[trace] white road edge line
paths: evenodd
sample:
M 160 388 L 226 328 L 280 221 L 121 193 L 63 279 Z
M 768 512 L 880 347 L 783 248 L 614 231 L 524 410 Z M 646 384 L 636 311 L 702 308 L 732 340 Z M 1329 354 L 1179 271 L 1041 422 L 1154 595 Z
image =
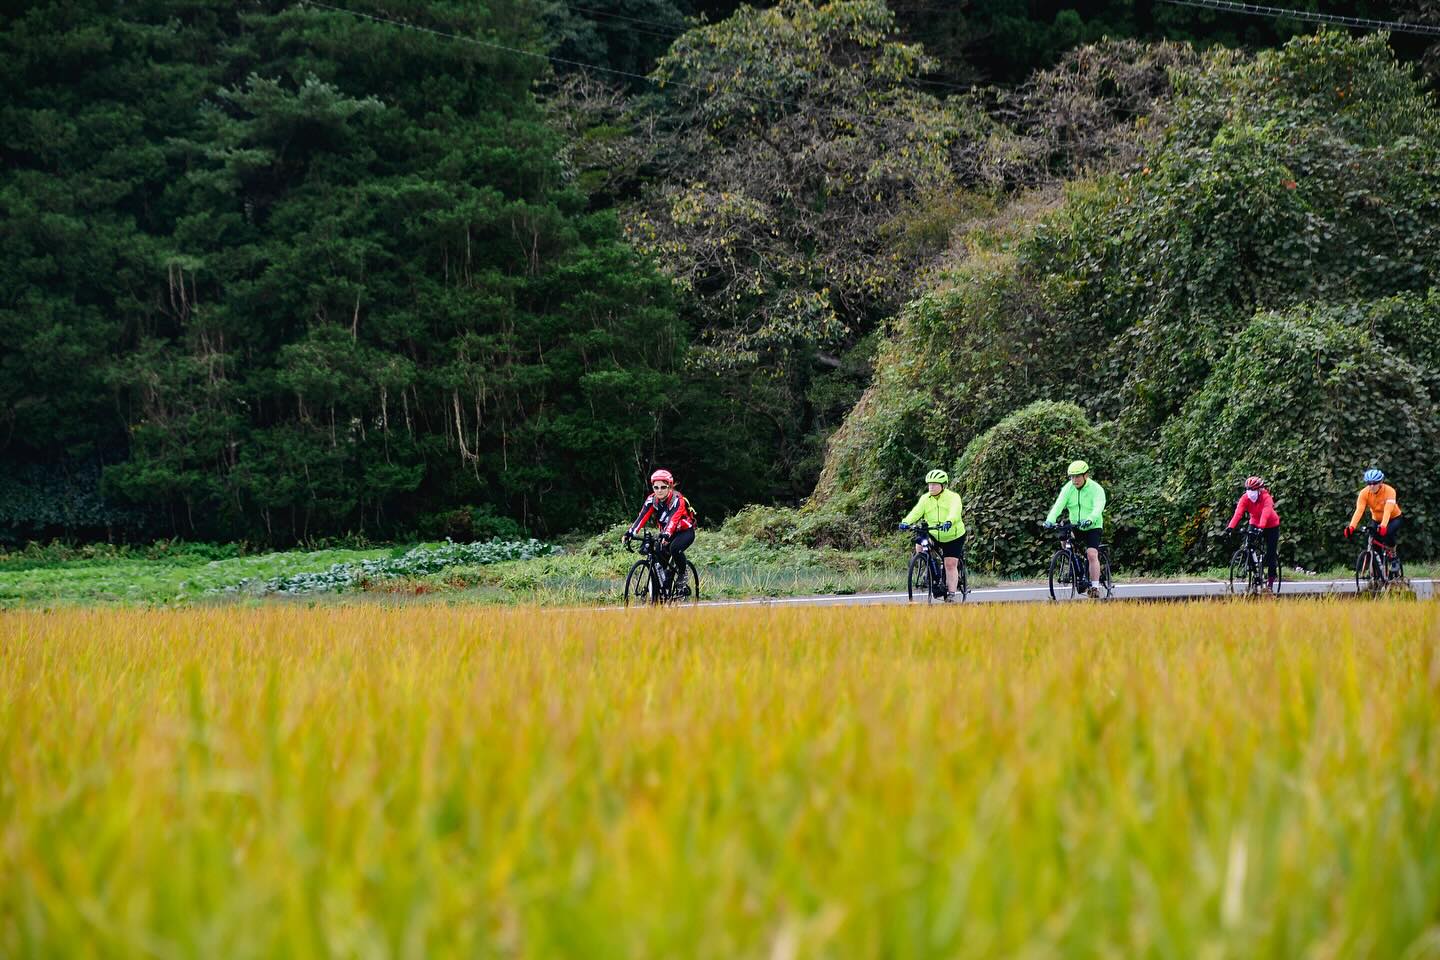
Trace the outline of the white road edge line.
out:
M 899 599 L 908 595 L 903 592 L 819 595 L 802 597 L 752 598 L 732 600 L 700 600 L 695 606 L 727 606 L 829 603 L 836 605 L 867 600 Z M 1222 591 L 1227 585 L 1221 581 L 1202 581 L 1198 582 L 1163 582 L 1140 584 L 1121 584 L 1116 587 L 1117 595 L 1123 591 L 1142 591 L 1160 588 L 1211 588 Z M 1047 584 L 1030 587 L 994 588 L 978 588 L 970 592 L 970 596 L 978 597 L 983 594 L 1048 592 Z M 1332 588 L 1350 585 L 1354 581 L 1346 580 L 1304 581 L 1290 581 L 1286 586 Z M 1429 578 L 1411 580 L 1411 583 L 1433 585 L 1436 581 Z M 1185 599 L 1184 596 L 1162 596 L 1158 599 Z

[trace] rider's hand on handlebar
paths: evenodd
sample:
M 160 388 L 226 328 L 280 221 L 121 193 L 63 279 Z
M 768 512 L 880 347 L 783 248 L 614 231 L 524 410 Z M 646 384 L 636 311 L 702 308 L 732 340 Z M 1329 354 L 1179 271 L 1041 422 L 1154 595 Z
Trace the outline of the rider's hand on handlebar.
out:
M 1379 526 L 1378 531 L 1381 537 L 1385 537 L 1388 532 L 1388 524 L 1383 524 Z
M 910 529 L 910 524 L 902 522 L 898 525 L 898 529 L 902 531 L 906 531 Z
M 948 531 L 952 528 L 953 524 L 951 521 L 947 521 L 940 525 L 939 529 L 943 532 L 944 531 Z
M 1054 529 L 1056 525 L 1053 521 L 1046 520 L 1042 522 L 1042 526 L 1046 529 Z
M 1346 525 L 1343 529 L 1343 536 L 1348 539 L 1355 531 L 1355 527 L 1351 525 Z
M 1081 521 L 1078 526 L 1082 529 L 1089 529 L 1092 525 L 1092 521 L 1087 519 Z

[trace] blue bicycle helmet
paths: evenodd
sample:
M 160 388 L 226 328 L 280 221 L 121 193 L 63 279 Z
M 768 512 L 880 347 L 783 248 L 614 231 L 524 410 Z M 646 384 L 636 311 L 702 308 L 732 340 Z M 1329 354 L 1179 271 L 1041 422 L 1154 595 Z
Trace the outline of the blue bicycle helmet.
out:
M 1377 468 L 1371 468 L 1365 471 L 1363 477 L 1364 483 L 1369 484 L 1383 482 L 1384 478 L 1383 472 Z

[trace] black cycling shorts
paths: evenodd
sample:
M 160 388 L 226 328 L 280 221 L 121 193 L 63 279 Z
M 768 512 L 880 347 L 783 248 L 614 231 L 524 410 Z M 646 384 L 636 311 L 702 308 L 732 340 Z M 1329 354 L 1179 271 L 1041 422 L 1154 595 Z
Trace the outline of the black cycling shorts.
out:
M 1099 528 L 1081 529 L 1077 527 L 1074 531 L 1075 535 L 1077 541 L 1087 548 L 1093 548 L 1098 550 L 1101 545 L 1103 529 Z
M 934 541 L 935 546 L 943 558 L 950 558 L 963 559 L 964 553 L 964 542 L 967 535 L 963 535 L 953 540 L 946 542 Z

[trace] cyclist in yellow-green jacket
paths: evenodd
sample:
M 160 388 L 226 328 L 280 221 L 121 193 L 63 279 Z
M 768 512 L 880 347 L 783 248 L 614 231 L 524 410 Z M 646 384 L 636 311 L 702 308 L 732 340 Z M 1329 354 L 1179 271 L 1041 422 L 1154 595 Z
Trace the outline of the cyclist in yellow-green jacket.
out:
M 948 473 L 935 468 L 926 474 L 927 491 L 899 524 L 902 531 L 922 520 L 927 524 L 930 536 L 943 557 L 946 577 L 947 601 L 952 599 L 958 587 L 959 565 L 964 553 L 965 531 L 962 500 L 958 493 L 944 488 L 949 482 Z
M 1053 527 L 1062 510 L 1068 511 L 1069 519 L 1078 531 L 1078 537 L 1085 545 L 1088 562 L 1090 584 L 1086 592 L 1089 597 L 1096 598 L 1099 594 L 1097 585 L 1101 577 L 1099 554 L 1103 524 L 1103 513 L 1106 503 L 1106 493 L 1099 483 L 1089 478 L 1090 468 L 1084 460 L 1076 460 L 1070 464 L 1067 471 L 1069 480 L 1061 489 L 1045 520 L 1046 528 Z

